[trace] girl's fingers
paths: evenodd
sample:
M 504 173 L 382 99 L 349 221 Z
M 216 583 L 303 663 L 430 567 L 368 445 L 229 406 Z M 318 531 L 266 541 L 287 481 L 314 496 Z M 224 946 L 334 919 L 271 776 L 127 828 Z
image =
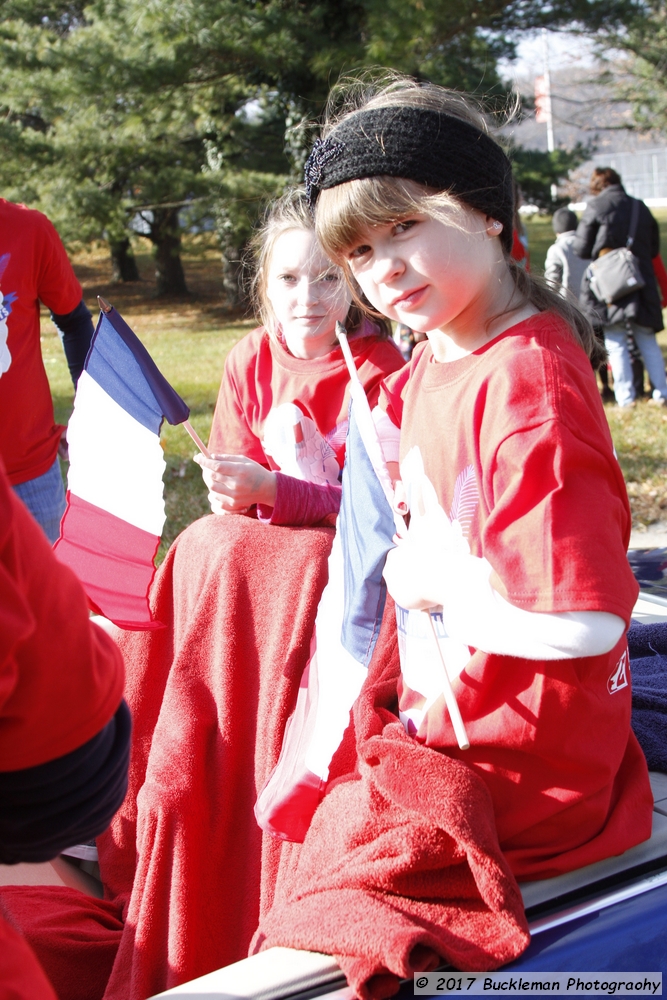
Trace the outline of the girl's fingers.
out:
M 239 502 L 220 494 L 214 492 L 207 494 L 212 511 L 216 514 L 245 513 L 249 510 L 249 506 L 239 506 Z
M 248 465 L 251 461 L 243 456 L 214 454 L 208 459 L 200 453 L 196 453 L 193 457 L 193 461 L 201 467 L 214 471 L 218 471 L 224 466 L 237 469 L 239 465 Z
M 253 460 L 238 456 L 214 456 L 211 460 L 199 455 L 197 462 L 201 467 L 204 480 L 210 490 L 229 499 L 225 509 L 247 510 L 250 505 L 260 502 L 273 506 L 275 499 L 275 475 Z M 232 508 L 231 503 L 238 505 Z
M 209 489 L 219 494 L 226 494 L 234 492 L 237 484 L 233 481 L 228 480 L 207 468 L 203 468 L 202 471 L 204 482 Z
M 394 510 L 398 513 L 404 516 L 408 513 L 407 497 L 403 482 L 400 479 L 394 482 Z

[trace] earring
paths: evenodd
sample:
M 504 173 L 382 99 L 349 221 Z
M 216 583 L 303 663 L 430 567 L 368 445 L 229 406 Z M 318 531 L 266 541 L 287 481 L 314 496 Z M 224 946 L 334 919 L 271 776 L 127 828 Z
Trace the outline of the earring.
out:
M 502 228 L 502 224 L 498 221 L 494 221 L 493 224 L 493 229 L 498 230 Z

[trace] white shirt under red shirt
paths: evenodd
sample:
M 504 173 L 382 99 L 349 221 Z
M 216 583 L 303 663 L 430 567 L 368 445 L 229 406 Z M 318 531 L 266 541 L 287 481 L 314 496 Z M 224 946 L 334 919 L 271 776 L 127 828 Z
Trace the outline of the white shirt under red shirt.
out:
M 550 613 L 589 611 L 609 612 L 629 622 L 638 590 L 626 556 L 631 517 L 624 483 L 589 360 L 561 318 L 543 312 L 515 326 L 467 357 L 448 363 L 435 363 L 428 342 L 417 346 L 409 367 L 386 379 L 379 404 L 401 430 L 401 465 L 404 481 L 418 468 L 432 485 L 443 510 L 468 544 L 471 555 L 487 559 L 503 584 L 508 602 L 526 611 Z M 471 747 L 460 751 L 441 695 L 429 704 L 427 677 L 422 683 L 414 659 L 405 659 L 411 643 L 407 613 L 397 610 L 403 674 L 398 704 L 405 724 L 420 742 L 466 761 L 486 782 L 493 801 L 500 843 L 518 879 L 547 878 L 619 853 L 651 836 L 652 799 L 645 760 L 630 726 L 631 694 L 625 635 L 609 653 L 581 658 L 538 660 L 492 654 L 450 643 L 448 667 Z

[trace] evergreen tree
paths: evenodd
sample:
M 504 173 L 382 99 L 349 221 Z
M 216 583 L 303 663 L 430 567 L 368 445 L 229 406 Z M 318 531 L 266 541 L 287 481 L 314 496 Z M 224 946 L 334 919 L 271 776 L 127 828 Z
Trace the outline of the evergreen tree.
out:
M 667 4 L 663 0 L 647 0 L 626 22 L 622 30 L 610 25 L 602 34 L 599 54 L 603 62 L 607 64 L 607 71 L 602 78 L 613 90 L 617 101 L 630 104 L 632 109 L 632 120 L 627 123 L 627 127 L 648 131 L 652 130 L 665 131 L 667 126 Z
M 526 203 L 533 204 L 546 211 L 553 211 L 558 203 L 554 204 L 551 193 L 552 186 L 557 186 L 565 180 L 572 170 L 588 159 L 591 154 L 590 149 L 579 142 L 573 150 L 557 149 L 551 152 L 529 149 L 514 146 L 508 151 L 512 162 L 514 176 Z M 564 204 L 567 199 L 563 199 L 559 204 Z

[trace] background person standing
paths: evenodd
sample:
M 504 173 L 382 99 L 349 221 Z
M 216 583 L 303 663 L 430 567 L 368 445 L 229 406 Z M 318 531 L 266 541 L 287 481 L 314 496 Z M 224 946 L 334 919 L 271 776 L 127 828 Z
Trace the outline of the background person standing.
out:
M 614 394 L 619 407 L 633 406 L 636 398 L 628 336 L 632 336 L 640 352 L 653 387 L 652 401 L 660 405 L 667 405 L 667 382 L 663 358 L 655 336 L 663 327 L 661 304 L 653 263 L 660 253 L 660 241 L 658 224 L 644 203 L 639 200 L 639 212 L 632 252 L 637 257 L 645 286 L 611 304 L 602 303 L 594 296 L 589 282 L 585 280 L 581 292 L 580 303 L 594 325 L 602 325 L 614 381 Z M 591 175 L 590 190 L 594 196 L 588 204 L 577 229 L 573 249 L 582 258 L 597 258 L 612 250 L 626 246 L 630 230 L 633 199 L 628 196 L 616 171 L 608 167 L 596 167 Z
M 545 265 L 545 280 L 564 297 L 573 296 L 578 301 L 584 275 L 590 261 L 579 257 L 573 249 L 579 219 L 573 211 L 565 206 L 556 210 L 551 223 L 557 240 L 547 249 Z M 614 401 L 615 396 L 608 383 L 607 361 L 604 361 L 597 369 L 602 385 L 602 401 Z M 599 341 L 604 344 L 604 336 L 601 324 L 594 324 L 594 331 Z M 640 376 L 643 380 L 643 364 Z
M 10 483 L 53 543 L 58 538 L 60 521 L 65 509 L 65 495 L 58 460 L 58 450 L 64 428 L 55 422 L 51 393 L 42 357 L 40 339 L 40 302 L 47 306 L 61 335 L 70 373 L 75 385 L 82 370 L 93 333 L 91 314 L 82 299 L 82 291 L 57 232 L 46 216 L 35 210 L 0 199 L 0 451 Z
M 590 261 L 579 256 L 573 249 L 578 223 L 577 215 L 570 209 L 565 207 L 555 210 L 551 224 L 557 239 L 547 250 L 545 265 L 545 278 L 564 298 L 568 292 L 578 299 L 584 272 Z

